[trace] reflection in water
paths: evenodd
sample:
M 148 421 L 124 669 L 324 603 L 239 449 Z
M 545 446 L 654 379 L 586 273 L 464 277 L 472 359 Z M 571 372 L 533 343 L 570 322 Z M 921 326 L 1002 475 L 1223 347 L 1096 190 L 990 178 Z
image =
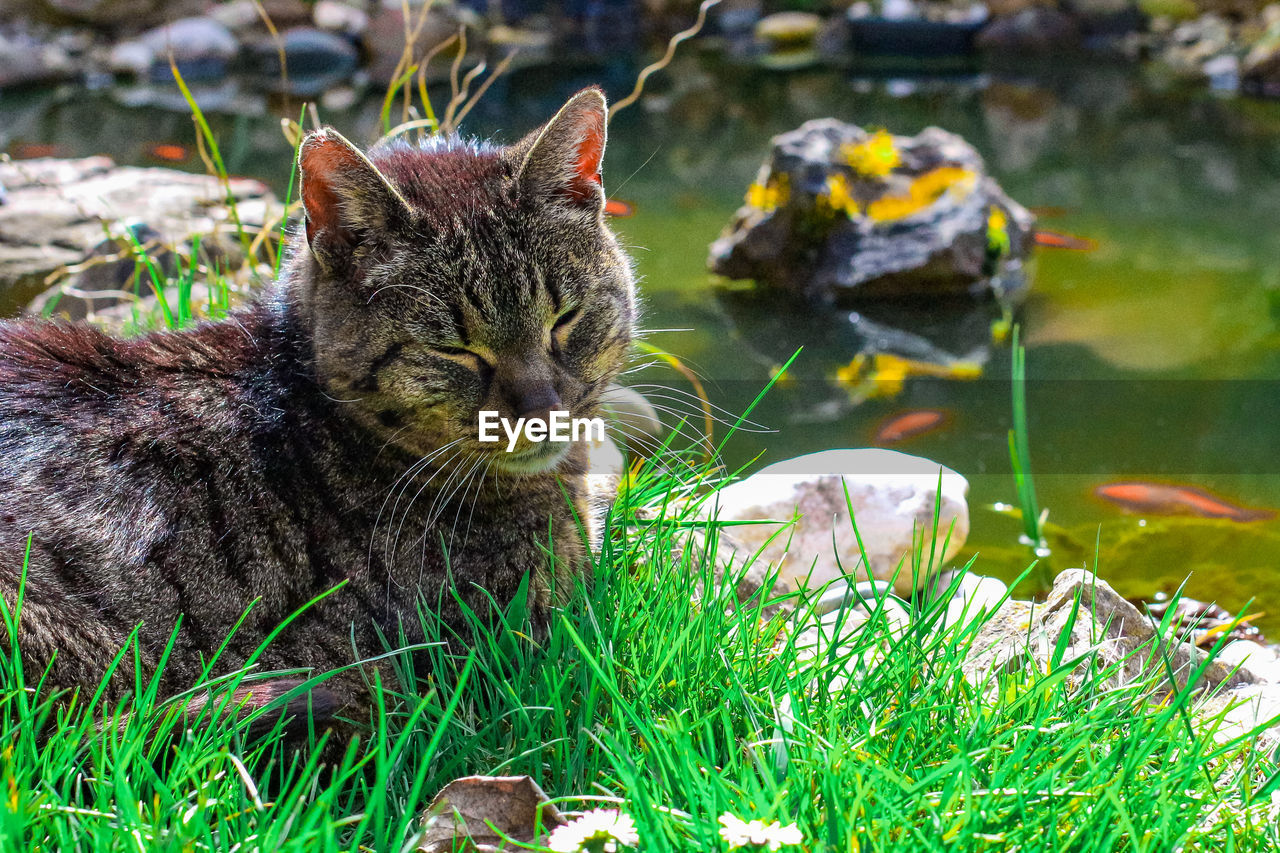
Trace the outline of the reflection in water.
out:
M 1213 362 L 1235 364 L 1237 358 L 1246 356 L 1275 325 L 1269 315 L 1266 294 L 1258 287 L 1242 286 L 1227 273 L 1235 264 L 1228 258 L 1214 269 L 1199 269 L 1174 263 L 1160 263 L 1140 277 L 1119 274 L 1105 302 L 1099 302 L 1096 295 L 1072 288 L 1055 295 L 1029 301 L 1026 316 L 1029 345 L 1076 344 L 1087 348 L 1096 357 L 1121 370 L 1147 372 L 1180 371 Z
M 916 434 L 908 446 L 971 477 L 974 515 L 970 546 L 983 552 L 977 568 L 1013 577 L 1026 563 L 1015 523 L 981 508 L 1014 497 L 1008 459 L 1009 398 L 1007 349 L 990 341 L 998 306 L 977 303 L 958 311 L 928 304 L 831 314 L 711 280 L 704 267 L 708 246 L 736 210 L 773 136 L 821 115 L 906 135 L 936 124 L 974 143 L 1009 196 L 1030 207 L 1058 208 L 1049 228 L 1098 240 L 1095 253 L 1040 252 L 1030 271 L 1031 287 L 1020 317 L 1029 346 L 1031 451 L 1042 505 L 1084 545 L 1054 550 L 1063 567 L 1089 560 L 1101 524 L 1103 573 L 1127 585 L 1174 584 L 1192 570 L 1232 575 L 1197 594 L 1208 599 L 1227 589 L 1233 609 L 1271 582 L 1279 554 L 1277 522 L 1152 519 L 1147 527 L 1091 494 L 1102 483 L 1153 478 L 1192 485 L 1252 506 L 1279 506 L 1280 349 L 1276 348 L 1280 282 L 1280 104 L 1218 99 L 1205 92 L 1153 91 L 1131 70 L 1092 64 L 887 85 L 883 79 L 826 70 L 774 73 L 726 64 L 691 51 L 655 83 L 650 98 L 611 124 L 605 179 L 608 192 L 635 204 L 635 216 L 613 223 L 636 257 L 646 299 L 645 326 L 649 339 L 700 371 L 716 404 L 740 412 L 798 347 L 805 347 L 788 381 L 768 395 L 752 418 L 778 429 L 773 435 L 740 434 L 728 448 L 729 463 L 743 463 L 764 452 L 763 463 L 825 448 L 870 445 L 888 417 L 914 410 L 948 411 L 948 427 Z M 194 143 L 186 113 L 120 105 L 113 92 L 28 92 L 0 100 L 0 151 L 30 144 L 54 144 L 77 156 L 103 152 L 125 163 L 146 163 L 149 145 Z M 576 87 L 601 79 L 614 99 L 629 89 L 638 62 L 623 56 L 607 65 L 573 70 L 529 68 L 499 81 L 468 120 L 468 132 L 502 138 L 544 119 Z M 984 378 L 973 383 L 908 377 L 898 397 L 853 406 L 833 377 L 885 329 L 899 332 L 882 348 L 916 360 L 909 347 L 926 345 L 951 358 L 985 361 Z M 292 157 L 271 104 L 213 94 L 227 111 L 212 116 L 230 171 L 266 180 L 283 196 Z M 371 97 L 324 116 L 360 143 L 377 137 L 379 100 Z M 652 380 L 680 387 L 681 377 L 655 372 Z

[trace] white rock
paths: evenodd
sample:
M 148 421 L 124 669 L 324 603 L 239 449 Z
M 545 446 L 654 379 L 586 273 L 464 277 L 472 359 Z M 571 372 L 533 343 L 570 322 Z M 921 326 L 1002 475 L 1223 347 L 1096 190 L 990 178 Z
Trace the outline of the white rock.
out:
M 320 97 L 320 105 L 325 112 L 338 112 L 348 110 L 355 106 L 359 99 L 359 92 L 354 86 L 339 86 L 323 92 Z
M 756 554 L 752 568 L 759 579 L 771 565 L 780 573 L 774 594 L 802 588 L 816 590 L 839 578 L 892 580 L 897 593 L 907 596 L 928 577 L 912 577 L 913 542 L 922 544 L 916 552 L 922 567 L 927 566 L 932 551 L 934 572 L 959 551 L 968 535 L 967 482 L 963 476 L 930 460 L 884 449 L 837 449 L 806 455 L 771 465 L 746 479 L 722 489 L 708 505 L 707 516 L 726 521 L 762 520 L 770 523 L 731 526 L 721 529 L 721 549 L 735 554 L 739 565 Z M 846 491 L 869 562 L 864 566 L 846 505 Z M 933 536 L 935 506 L 941 477 L 941 501 L 936 540 Z
M 943 627 L 972 622 L 982 614 L 995 612 L 1002 603 L 1008 592 L 1008 585 L 995 578 L 969 574 L 961 580 L 960 587 L 948 605 L 943 621 Z
M 141 36 L 140 41 L 160 56 L 166 56 L 171 52 L 177 60 L 189 60 L 207 58 L 229 59 L 235 56 L 240 46 L 230 29 L 209 17 L 192 17 L 181 19 L 149 31 Z
M 1220 652 L 1217 659 L 1224 664 L 1231 667 L 1238 666 L 1252 674 L 1258 682 L 1280 682 L 1280 662 L 1274 653 L 1261 644 L 1248 640 L 1237 640 L 1227 644 Z
M 841 661 L 838 675 L 826 671 L 820 680 L 829 692 L 836 693 L 851 681 L 858 681 L 884 658 L 891 644 L 900 639 L 910 627 L 910 617 L 905 607 L 897 600 L 891 597 L 850 604 L 822 615 L 817 621 L 803 622 L 797 625 L 793 641 L 797 662 L 812 664 L 823 670 L 831 660 Z
M 1272 753 L 1280 743 L 1280 729 L 1275 725 L 1280 716 L 1280 687 L 1275 684 L 1249 684 L 1215 694 L 1196 707 L 1196 717 L 1200 728 L 1211 732 L 1216 741 L 1224 743 L 1253 732 L 1257 732 L 1255 745 L 1261 753 Z M 1270 726 L 1260 731 L 1256 731 L 1263 725 Z
M 114 73 L 142 75 L 147 73 L 151 67 L 156 55 L 154 50 L 144 43 L 137 41 L 124 41 L 112 47 L 108 59 L 108 67 Z
M 230 0 L 226 2 L 213 4 L 207 12 L 208 16 L 232 31 L 239 32 L 261 26 L 263 22 L 254 0 Z
M 1043 672 L 1054 663 L 1053 656 L 1061 643 L 1064 651 L 1060 663 L 1081 662 L 1067 684 L 1074 685 L 1088 673 L 1085 664 L 1091 660 L 1110 669 L 1106 684 L 1118 686 L 1146 678 L 1155 666 L 1162 680 L 1171 675 L 1171 686 L 1181 690 L 1206 659 L 1207 653 L 1187 643 L 1170 643 L 1167 638 L 1157 638 L 1152 621 L 1098 577 L 1080 568 L 1061 572 L 1043 605 L 1009 599 L 981 628 L 962 667 L 968 679 L 977 686 L 989 684 L 991 672 L 1029 655 Z M 1255 681 L 1252 674 L 1215 659 L 1200 673 L 1195 689 L 1232 688 Z
M 313 9 L 313 21 L 317 27 L 331 31 L 356 36 L 363 34 L 368 27 L 369 17 L 365 11 L 338 0 L 318 0 Z

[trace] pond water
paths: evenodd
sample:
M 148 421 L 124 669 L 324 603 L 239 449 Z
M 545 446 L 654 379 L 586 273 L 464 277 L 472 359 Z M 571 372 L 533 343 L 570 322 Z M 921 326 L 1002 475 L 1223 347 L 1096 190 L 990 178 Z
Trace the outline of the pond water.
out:
M 970 478 L 972 529 L 965 555 L 977 554 L 976 570 L 1013 579 L 1029 563 L 1016 520 L 990 507 L 1017 500 L 1006 446 L 1010 421 L 1010 349 L 990 344 L 994 306 L 916 305 L 861 309 L 861 318 L 923 336 L 956 356 L 986 358 L 982 377 L 972 381 L 909 379 L 898 395 L 854 404 L 834 374 L 867 344 L 867 325 L 850 323 L 848 314 L 757 297 L 739 285 L 728 286 L 706 273 L 707 247 L 740 204 L 773 135 L 823 115 L 910 135 L 933 123 L 962 135 L 979 149 L 1010 196 L 1045 213 L 1040 226 L 1096 240 L 1094 252 L 1039 250 L 1019 318 L 1028 348 L 1030 441 L 1040 505 L 1049 509 L 1054 570 L 1089 562 L 1128 595 L 1174 589 L 1190 574 L 1189 593 L 1237 609 L 1256 596 L 1264 627 L 1280 634 L 1280 522 L 1130 515 L 1093 494 L 1102 483 L 1141 481 L 1197 487 L 1245 508 L 1280 508 L 1280 128 L 1280 104 L 1218 98 L 1208 91 L 1168 88 L 1127 67 L 1088 64 L 904 79 L 834 70 L 766 71 L 726 63 L 710 54 L 682 58 L 651 102 L 621 114 L 611 128 L 605 183 L 611 195 L 634 204 L 635 216 L 615 223 L 639 262 L 649 341 L 678 355 L 700 373 L 715 404 L 741 412 L 794 350 L 804 347 L 788 378 L 767 396 L 752 417 L 775 432 L 740 434 L 725 450 L 729 464 L 763 464 L 810 451 L 871 444 L 887 418 L 919 408 L 943 412 L 941 427 L 893 446 L 943 462 Z M 127 91 L 30 92 L 0 97 L 0 149 L 52 143 L 66 156 L 107 153 L 123 163 L 147 163 L 154 142 L 193 143 L 190 117 Z M 621 58 L 614 65 L 573 71 L 527 70 L 500 81 L 468 120 L 468 132 L 508 140 L 544 119 L 576 87 L 601 79 L 615 99 L 628 90 L 637 64 Z M 284 195 L 291 157 L 274 109 L 221 91 L 201 96 L 236 104 L 250 113 L 212 115 L 230 171 L 263 179 Z M 357 141 L 376 137 L 379 101 L 374 98 L 324 117 Z M 679 374 L 651 372 L 647 380 L 688 389 Z

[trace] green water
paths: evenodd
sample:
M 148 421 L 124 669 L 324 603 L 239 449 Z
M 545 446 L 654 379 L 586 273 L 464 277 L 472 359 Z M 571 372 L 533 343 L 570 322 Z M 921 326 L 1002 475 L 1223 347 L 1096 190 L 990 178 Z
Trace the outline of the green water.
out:
M 1280 104 L 1218 98 L 1205 91 L 1162 90 L 1131 69 L 1094 64 L 901 82 L 826 71 L 774 73 L 727 65 L 709 56 L 681 61 L 656 100 L 620 115 L 611 128 L 605 183 L 611 195 L 634 203 L 635 217 L 614 223 L 636 256 L 645 302 L 646 339 L 677 354 L 702 374 L 714 403 L 740 412 L 796 348 L 805 347 L 787 384 L 772 391 L 753 416 L 773 433 L 739 435 L 725 453 L 732 464 L 775 461 L 824 448 L 867 446 L 887 417 L 919 408 L 946 412 L 945 427 L 894 446 L 952 466 L 971 480 L 972 531 L 965 554 L 978 553 L 977 570 L 1014 578 L 1029 559 L 1017 542 L 1019 523 L 988 508 L 1015 498 L 1006 442 L 1010 421 L 1009 350 L 990 346 L 991 306 L 961 311 L 943 306 L 862 309 L 870 319 L 925 336 L 956 355 L 990 354 L 978 381 L 909 380 L 899 396 L 853 405 L 833 375 L 867 343 L 841 312 L 819 312 L 723 285 L 705 271 L 707 246 L 736 209 L 773 136 L 814 117 L 830 116 L 907 135 L 935 123 L 973 142 L 1012 198 L 1054 214 L 1041 226 L 1097 240 L 1094 252 L 1040 251 L 1033 264 L 1031 289 L 1018 315 L 1028 345 L 1031 453 L 1042 505 L 1070 539 L 1056 538 L 1054 569 L 1094 562 L 1095 542 L 1101 542 L 1100 571 L 1130 595 L 1173 588 L 1190 575 L 1189 592 L 1236 609 L 1252 597 L 1274 614 L 1262 624 L 1280 631 L 1280 523 L 1143 518 L 1095 498 L 1096 485 L 1140 479 L 1197 486 L 1247 508 L 1280 508 L 1280 334 Z M 123 107 L 111 93 L 47 92 L 0 97 L 0 148 L 54 142 L 68 155 L 107 153 L 121 162 L 146 163 L 152 142 L 193 142 L 189 116 L 155 107 Z M 469 121 L 469 132 L 506 139 L 544 119 L 569 92 L 593 79 L 604 79 L 615 99 L 629 87 L 631 64 L 574 73 L 527 71 L 499 83 Z M 271 104 L 257 116 L 213 116 L 230 170 L 267 181 L 283 194 L 291 155 Z M 372 101 L 326 117 L 357 141 L 376 137 L 378 103 Z M 651 371 L 644 379 L 689 388 L 675 373 Z

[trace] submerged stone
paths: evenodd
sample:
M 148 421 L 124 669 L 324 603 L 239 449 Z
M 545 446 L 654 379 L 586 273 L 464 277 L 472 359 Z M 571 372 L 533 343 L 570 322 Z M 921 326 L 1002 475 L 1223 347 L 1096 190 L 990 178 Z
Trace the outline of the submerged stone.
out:
M 820 302 L 996 292 L 1020 279 L 1020 264 L 1030 248 L 1033 216 L 1009 197 L 988 174 L 977 150 L 956 135 L 932 126 L 914 137 L 898 137 L 830 119 L 819 119 L 775 138 L 770 156 L 730 225 L 711 248 L 710 265 L 714 272 L 734 279 L 749 279 Z

